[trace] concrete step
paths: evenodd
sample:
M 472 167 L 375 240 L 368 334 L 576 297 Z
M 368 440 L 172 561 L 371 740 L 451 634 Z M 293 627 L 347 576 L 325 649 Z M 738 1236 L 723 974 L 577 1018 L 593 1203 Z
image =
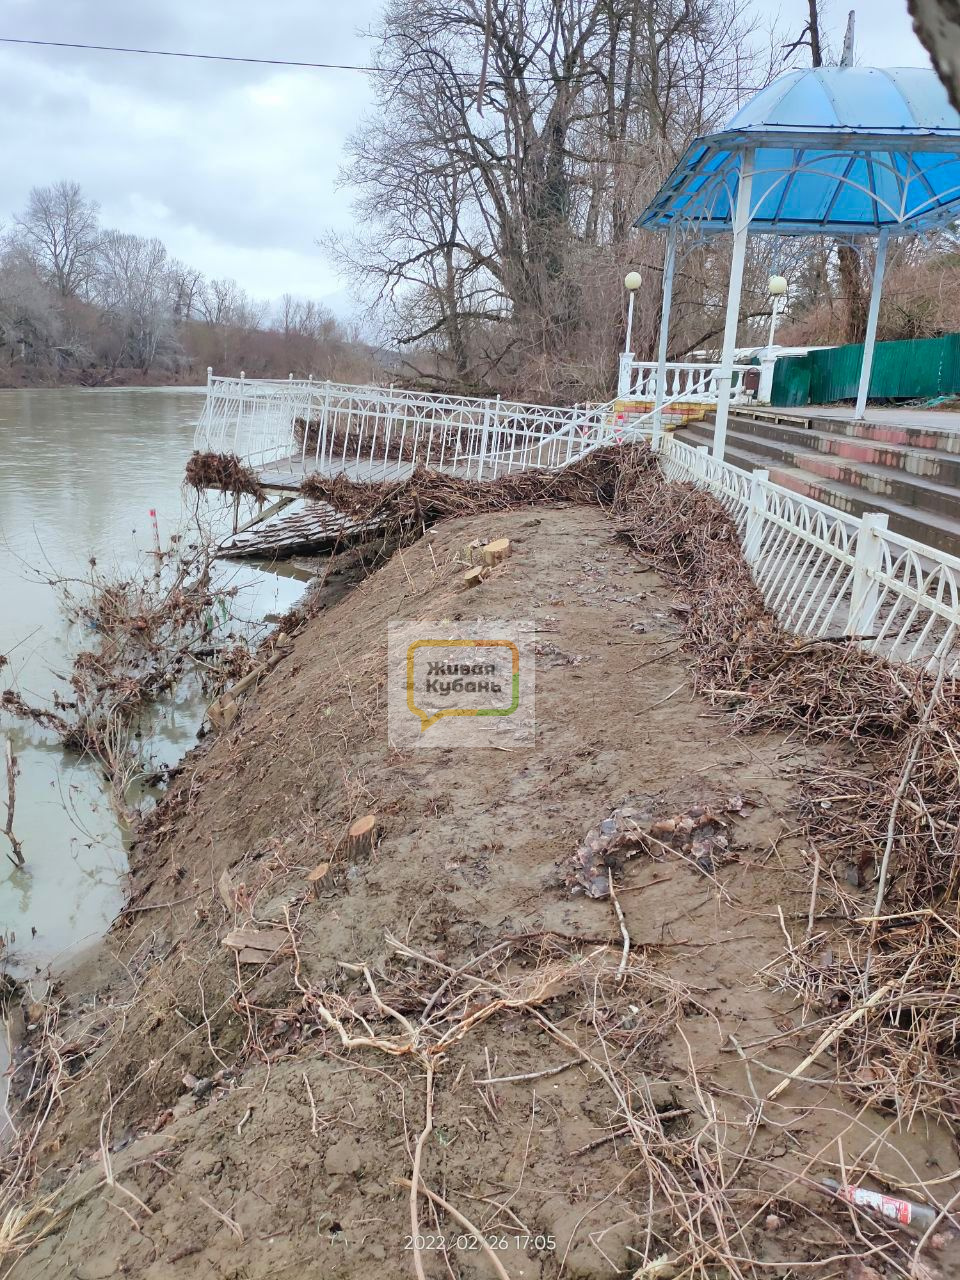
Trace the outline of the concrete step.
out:
M 935 483 L 960 487 L 960 453 L 930 448 L 885 444 L 866 437 L 860 438 L 816 428 L 783 422 L 766 422 L 737 413 L 730 416 L 728 430 L 751 436 L 759 443 L 769 442 L 791 447 L 796 451 L 821 453 L 864 467 L 873 467 L 899 471 Z
M 955 555 L 960 555 L 960 492 L 941 485 L 932 486 L 926 481 L 913 482 L 895 469 L 884 475 L 881 468 L 865 469 L 863 476 L 824 476 L 809 468 L 828 461 L 823 455 L 792 450 L 776 442 L 768 442 L 752 434 L 728 429 L 726 459 L 743 470 L 768 469 L 772 482 L 857 517 L 868 511 L 886 513 L 892 530 Z M 713 424 L 704 423 L 677 431 L 677 438 L 692 445 L 712 445 Z M 866 487 L 868 480 L 879 492 Z
M 815 429 L 818 433 L 872 442 L 878 446 L 901 447 L 910 450 L 930 450 L 943 454 L 960 456 L 960 431 L 927 422 L 922 425 L 902 425 L 892 422 L 856 421 L 848 417 L 832 418 L 821 409 L 814 415 L 779 413 L 775 409 L 747 406 L 737 406 L 731 411 L 730 418 L 736 417 L 743 422 L 756 423 L 761 430 L 770 427 L 795 427 L 806 430 Z
M 787 436 L 785 441 L 741 429 L 741 420 L 731 418 L 727 435 L 728 447 L 765 460 L 761 465 L 798 468 L 818 478 L 821 482 L 836 483 L 860 489 L 876 498 L 890 498 L 900 505 L 929 511 L 960 519 L 960 458 L 948 460 L 949 464 L 940 468 L 936 480 L 923 473 L 919 475 L 905 470 L 899 465 L 904 459 L 898 455 L 895 459 L 896 466 L 870 465 L 803 447 L 815 433 L 777 428 Z M 704 425 L 696 443 L 712 442 L 712 426 Z M 696 429 L 692 427 L 680 437 L 685 439 Z

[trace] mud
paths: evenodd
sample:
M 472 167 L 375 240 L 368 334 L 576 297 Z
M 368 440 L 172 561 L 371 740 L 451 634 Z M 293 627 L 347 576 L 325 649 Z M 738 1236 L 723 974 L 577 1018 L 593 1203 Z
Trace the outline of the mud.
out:
M 420 1257 L 413 1257 L 409 1181 L 418 1156 L 423 1184 L 484 1232 L 510 1280 L 621 1276 L 689 1249 L 615 1097 L 573 1043 L 619 1074 L 670 1140 L 664 1165 L 745 1275 L 843 1276 L 860 1225 L 815 1188 L 817 1180 L 864 1161 L 913 1194 L 930 1178 L 947 1200 L 956 1159 L 953 1134 L 853 1106 L 832 1083 L 828 1054 L 758 1114 L 759 1102 L 800 1060 L 780 1039 L 806 1012 L 771 981 L 791 942 L 807 931 L 811 879 L 798 811 L 797 775 L 818 761 L 797 739 L 732 734 L 729 717 L 692 694 L 681 604 L 659 576 L 622 546 L 600 509 L 564 505 L 448 520 L 310 621 L 230 730 L 193 753 L 135 850 L 129 906 L 102 947 L 64 980 L 57 1035 L 79 1048 L 41 1137 L 37 1194 L 51 1194 L 49 1232 L 19 1257 L 11 1274 L 31 1280 L 100 1276 L 351 1279 L 400 1275 L 487 1277 L 496 1270 L 457 1219 L 419 1196 Z M 530 617 L 538 628 L 536 749 L 460 754 L 394 750 L 387 738 L 383 664 L 391 619 Z M 548 972 L 557 980 L 534 1004 L 506 1004 L 435 1058 L 431 1127 L 425 1126 L 429 1080 L 418 1056 L 345 1046 L 316 1012 L 318 998 L 340 1011 L 352 1035 L 398 1042 L 398 1018 L 383 1014 L 357 964 L 396 1014 L 430 1024 L 425 1009 L 451 971 L 505 984 Z M 649 825 L 707 809 L 725 823 L 705 866 L 667 841 L 622 852 L 615 862 L 616 892 L 629 938 L 628 967 L 618 970 L 624 938 L 613 900 L 570 891 L 575 857 L 587 834 L 625 805 Z M 241 924 L 286 929 L 291 941 L 267 966 L 240 966 L 219 939 Z M 456 553 L 473 538 L 510 537 L 514 552 L 479 589 L 465 593 Z M 352 818 L 376 813 L 380 839 L 370 857 L 350 862 L 343 837 Z M 327 860 L 332 868 L 317 901 L 307 895 L 307 872 Z M 717 1233 L 711 1212 L 724 1196 L 740 1213 Z M 464 1015 L 482 1003 L 483 981 L 465 998 Z

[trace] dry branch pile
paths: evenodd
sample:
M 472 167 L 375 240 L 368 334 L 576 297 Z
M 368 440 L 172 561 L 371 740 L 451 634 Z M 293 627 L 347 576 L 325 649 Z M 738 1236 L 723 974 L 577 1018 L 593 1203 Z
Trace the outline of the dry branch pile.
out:
M 388 484 L 374 485 L 353 482 L 342 474 L 331 479 L 319 473 L 310 474 L 301 485 L 302 496 L 328 502 L 339 511 L 383 524 L 388 530 L 416 537 L 437 520 L 513 508 L 537 503 L 580 502 L 609 506 L 613 499 L 623 451 L 611 448 L 597 451 L 576 464 L 560 471 L 522 471 L 482 484 L 419 468 L 406 480 Z M 656 466 L 649 451 L 637 451 L 634 465 L 653 472 Z
M 50 584 L 60 592 L 62 612 L 83 637 L 84 647 L 74 656 L 68 691 L 54 695 L 52 707 L 29 703 L 12 688 L 0 692 L 0 709 L 56 733 L 66 750 L 94 756 L 105 768 L 115 806 L 124 819 L 132 817 L 125 802 L 132 783 L 143 774 L 143 716 L 150 706 L 191 679 L 205 689 L 215 689 L 246 674 L 253 662 L 246 645 L 230 631 L 229 603 L 236 589 L 219 590 L 211 580 L 212 548 L 202 546 L 195 552 L 183 551 L 178 537 L 167 550 L 153 556 L 154 572 L 110 577 L 92 561 L 89 575 L 79 580 L 53 579 Z
M 205 452 L 195 451 L 188 460 L 185 475 L 185 483 L 199 490 L 208 489 L 217 490 L 234 496 L 249 495 L 262 504 L 266 499 L 266 493 L 255 471 L 244 465 L 237 456 L 210 451 Z

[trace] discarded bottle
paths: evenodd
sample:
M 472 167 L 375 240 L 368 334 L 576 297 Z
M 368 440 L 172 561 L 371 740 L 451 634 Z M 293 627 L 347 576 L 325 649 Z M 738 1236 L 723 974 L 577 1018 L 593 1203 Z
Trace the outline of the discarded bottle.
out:
M 938 1212 L 928 1206 L 920 1205 L 905 1199 L 889 1196 L 863 1187 L 850 1184 L 841 1184 L 831 1178 L 823 1178 L 822 1185 L 847 1202 L 874 1211 L 887 1218 L 906 1226 L 913 1225 L 925 1230 L 937 1220 Z

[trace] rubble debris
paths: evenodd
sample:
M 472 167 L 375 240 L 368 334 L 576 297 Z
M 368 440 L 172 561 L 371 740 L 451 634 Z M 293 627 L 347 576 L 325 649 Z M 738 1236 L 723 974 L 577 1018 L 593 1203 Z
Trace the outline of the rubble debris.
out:
M 610 867 L 620 867 L 626 859 L 634 856 L 646 847 L 643 824 L 650 820 L 650 812 L 627 803 L 615 809 L 594 828 L 589 831 L 574 855 L 572 874 L 568 881 L 575 893 L 584 893 L 596 899 L 608 897 L 610 893 Z
M 727 822 L 722 814 L 741 812 L 744 800 L 738 795 L 728 798 L 715 808 L 708 805 L 693 806 L 689 811 L 656 820 L 644 829 L 651 816 L 650 808 L 641 809 L 629 804 L 615 809 L 588 833 L 574 855 L 572 875 L 566 880 L 575 893 L 582 892 L 597 899 L 609 896 L 609 868 L 620 868 L 624 861 L 642 851 L 655 855 L 658 847 L 689 856 L 705 874 L 712 874 L 718 865 L 729 859 L 730 845 Z
M 236 952 L 240 964 L 262 964 L 277 956 L 290 942 L 290 935 L 286 929 L 277 927 L 260 930 L 252 928 L 244 928 L 231 931 L 221 939 L 222 945 Z

